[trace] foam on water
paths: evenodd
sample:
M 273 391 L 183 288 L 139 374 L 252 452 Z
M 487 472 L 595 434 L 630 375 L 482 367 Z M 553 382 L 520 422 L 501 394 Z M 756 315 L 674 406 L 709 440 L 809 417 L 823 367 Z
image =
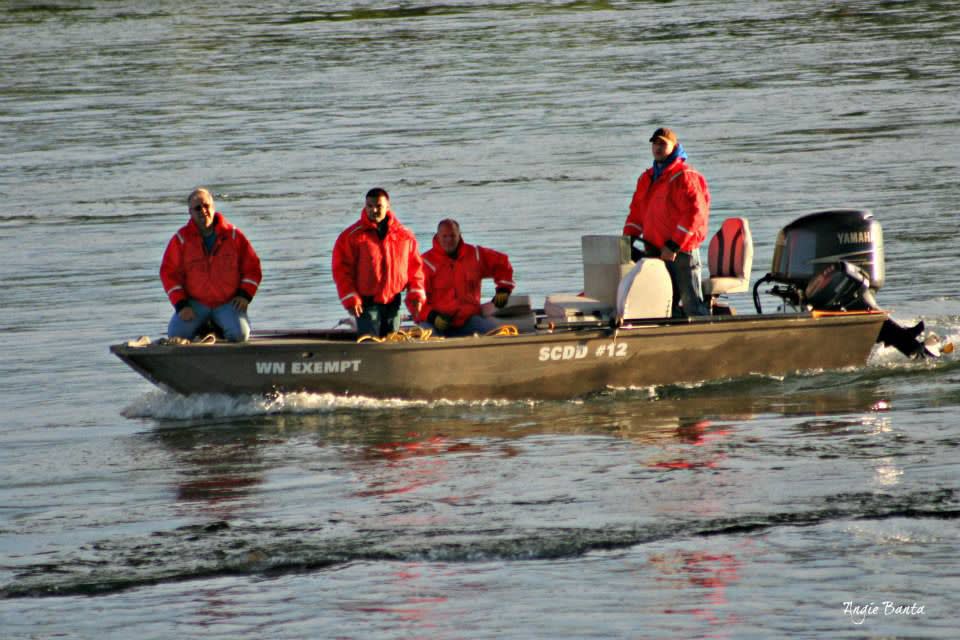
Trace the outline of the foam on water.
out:
M 517 404 L 516 401 L 499 400 L 459 401 L 440 399 L 431 401 L 394 398 L 382 399 L 360 396 L 338 396 L 333 394 L 297 392 L 281 393 L 269 396 L 249 395 L 232 396 L 225 394 L 198 394 L 187 396 L 156 390 L 147 393 L 136 399 L 121 412 L 126 418 L 150 418 L 164 420 L 189 420 L 198 418 L 255 416 L 264 415 L 329 413 L 345 410 L 374 411 L 453 406 L 504 406 Z M 520 401 L 527 406 L 535 401 Z
M 915 368 L 932 368 L 957 360 L 957 354 L 954 349 L 960 342 L 960 319 L 956 316 L 940 316 L 930 317 L 917 316 L 906 319 L 892 318 L 902 326 L 909 327 L 923 320 L 925 327 L 925 336 L 931 336 L 939 338 L 940 347 L 946 349 L 938 359 L 913 359 L 905 358 L 896 348 L 877 344 L 871 353 L 867 363 L 869 367 L 896 368 L 910 369 Z M 952 345 L 948 350 L 945 345 Z

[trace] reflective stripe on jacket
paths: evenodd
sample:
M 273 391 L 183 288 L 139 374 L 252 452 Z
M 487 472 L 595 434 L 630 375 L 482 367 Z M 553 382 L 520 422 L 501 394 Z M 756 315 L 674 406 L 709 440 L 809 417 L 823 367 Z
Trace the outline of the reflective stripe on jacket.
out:
M 423 300 L 425 296 L 422 263 L 414 234 L 397 220 L 392 211 L 387 212 L 387 232 L 383 240 L 379 238 L 376 223 L 369 220 L 365 211 L 361 211 L 360 219 L 342 232 L 335 242 L 332 261 L 333 276 L 341 302 L 346 309 L 352 310 L 357 298 L 372 298 L 375 303 L 383 304 L 389 302 L 403 290 L 407 288 L 407 300 Z
M 630 211 L 623 230 L 624 235 L 636 236 L 641 235 L 648 242 L 660 248 L 667 247 L 675 251 L 689 252 L 699 247 L 707 234 L 710 197 L 706 181 L 702 175 L 691 167 L 682 159 L 677 159 L 664 169 L 656 181 L 652 182 L 653 169 L 649 168 L 639 178 L 630 206 Z
M 191 299 L 211 308 L 217 307 L 229 302 L 238 295 L 250 300 L 255 296 L 262 279 L 260 260 L 249 241 L 239 229 L 228 221 L 221 213 L 217 212 L 214 219 L 214 231 L 216 238 L 212 251 L 208 254 L 205 249 L 202 234 L 192 220 L 178 230 L 169 242 L 162 259 L 160 275 L 164 289 L 171 303 L 179 310 Z
M 432 310 L 451 318 L 453 327 L 459 327 L 466 323 L 470 317 L 481 313 L 481 282 L 483 278 L 493 278 L 497 289 L 513 290 L 515 285 L 513 279 L 513 268 L 506 254 L 480 246 L 467 244 L 461 240 L 455 257 L 451 258 L 440 246 L 435 235 L 432 249 L 423 254 L 424 269 L 427 297 L 426 304 L 422 307 L 419 320 L 425 321 Z

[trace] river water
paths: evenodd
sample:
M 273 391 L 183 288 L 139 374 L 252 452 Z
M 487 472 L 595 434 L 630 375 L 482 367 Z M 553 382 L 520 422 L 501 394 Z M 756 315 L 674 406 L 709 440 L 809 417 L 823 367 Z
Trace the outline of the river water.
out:
M 840 206 L 870 207 L 885 230 L 888 278 L 878 300 L 903 322 L 918 320 L 955 341 L 960 327 L 955 240 L 960 183 L 960 19 L 952 3 L 875 1 L 484 2 L 475 0 L 328 3 L 8 0 L 0 3 L 0 249 L 3 312 L 0 329 L 0 635 L 4 638 L 767 638 L 956 637 L 957 617 L 959 359 L 917 363 L 879 349 L 858 369 L 615 392 L 564 402 L 379 401 L 296 394 L 271 398 L 181 397 L 158 391 L 107 353 L 108 344 L 163 332 L 171 311 L 156 275 L 164 244 L 186 218 L 184 196 L 197 184 L 213 189 L 220 208 L 249 235 L 264 262 L 265 281 L 250 311 L 254 329 L 331 327 L 342 315 L 330 274 L 332 240 L 357 217 L 367 188 L 385 186 L 400 217 L 426 246 L 440 217 L 460 218 L 466 239 L 510 253 L 521 292 L 534 296 L 580 290 L 579 235 L 620 232 L 635 178 L 650 163 L 648 136 L 657 125 L 673 126 L 713 193 L 711 232 L 728 215 L 746 215 L 754 228 L 756 280 L 769 268 L 776 231 L 803 213 Z M 746 312 L 753 304 L 742 294 L 731 301 Z

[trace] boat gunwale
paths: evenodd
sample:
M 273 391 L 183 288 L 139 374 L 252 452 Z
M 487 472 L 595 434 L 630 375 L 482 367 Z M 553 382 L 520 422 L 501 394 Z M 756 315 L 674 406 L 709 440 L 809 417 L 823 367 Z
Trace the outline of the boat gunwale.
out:
M 687 336 L 731 331 L 739 328 L 751 330 L 775 330 L 778 326 L 793 325 L 799 322 L 810 324 L 810 328 L 823 328 L 838 324 L 881 321 L 890 315 L 885 311 L 853 311 L 827 314 L 815 312 L 802 312 L 787 314 L 758 314 L 742 316 L 712 316 L 703 318 L 661 319 L 634 321 L 616 329 L 602 323 L 585 323 L 586 326 L 559 326 L 553 329 L 539 329 L 535 332 L 500 336 L 469 336 L 428 340 L 378 341 L 358 342 L 354 339 L 332 339 L 321 334 L 329 334 L 332 330 L 304 330 L 300 336 L 295 332 L 254 335 L 245 343 L 219 342 L 212 344 L 199 343 L 182 345 L 152 343 L 144 346 L 133 346 L 123 343 L 110 345 L 110 351 L 119 356 L 149 353 L 158 355 L 162 353 L 183 354 L 185 346 L 191 353 L 214 352 L 226 350 L 246 351 L 302 348 L 313 346 L 401 351 L 456 348 L 461 349 L 487 348 L 499 344 L 522 344 L 557 341 L 578 341 L 614 337 L 618 338 L 659 337 L 665 333 Z

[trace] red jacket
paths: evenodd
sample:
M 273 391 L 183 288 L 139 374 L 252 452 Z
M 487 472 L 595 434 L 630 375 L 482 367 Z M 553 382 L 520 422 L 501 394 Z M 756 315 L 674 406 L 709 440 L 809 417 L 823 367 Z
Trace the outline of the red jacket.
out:
M 392 211 L 387 212 L 388 229 L 384 239 L 380 240 L 377 231 L 377 224 L 369 220 L 365 211 L 361 211 L 360 219 L 342 232 L 336 241 L 333 249 L 332 270 L 334 279 L 341 302 L 346 309 L 353 310 L 356 297 L 371 297 L 375 303 L 383 304 L 389 302 L 403 290 L 407 288 L 407 301 L 425 299 L 422 263 L 414 234 L 397 220 Z
M 435 235 L 432 249 L 423 254 L 427 300 L 421 311 L 419 321 L 426 321 L 431 311 L 435 311 L 451 318 L 451 326 L 461 327 L 471 316 L 481 314 L 481 280 L 488 277 L 493 278 L 497 289 L 514 290 L 513 269 L 507 255 L 484 247 L 467 244 L 461 240 L 455 257 L 451 258 L 440 246 Z
M 640 177 L 630 205 L 630 211 L 623 230 L 624 235 L 637 236 L 642 235 L 645 240 L 660 248 L 666 247 L 674 251 L 689 252 L 699 247 L 706 236 L 708 224 L 710 198 L 707 184 L 703 176 L 686 163 L 683 159 L 678 158 L 664 169 L 656 181 L 652 182 L 653 167 L 647 169 Z
M 181 310 L 191 298 L 212 309 L 227 303 L 239 295 L 251 301 L 258 289 L 262 278 L 260 260 L 249 241 L 240 230 L 228 221 L 221 213 L 217 212 L 214 219 L 214 231 L 216 238 L 212 251 L 208 254 L 205 249 L 201 232 L 192 220 L 178 230 L 169 242 L 162 259 L 160 275 L 165 292 L 176 309 Z

